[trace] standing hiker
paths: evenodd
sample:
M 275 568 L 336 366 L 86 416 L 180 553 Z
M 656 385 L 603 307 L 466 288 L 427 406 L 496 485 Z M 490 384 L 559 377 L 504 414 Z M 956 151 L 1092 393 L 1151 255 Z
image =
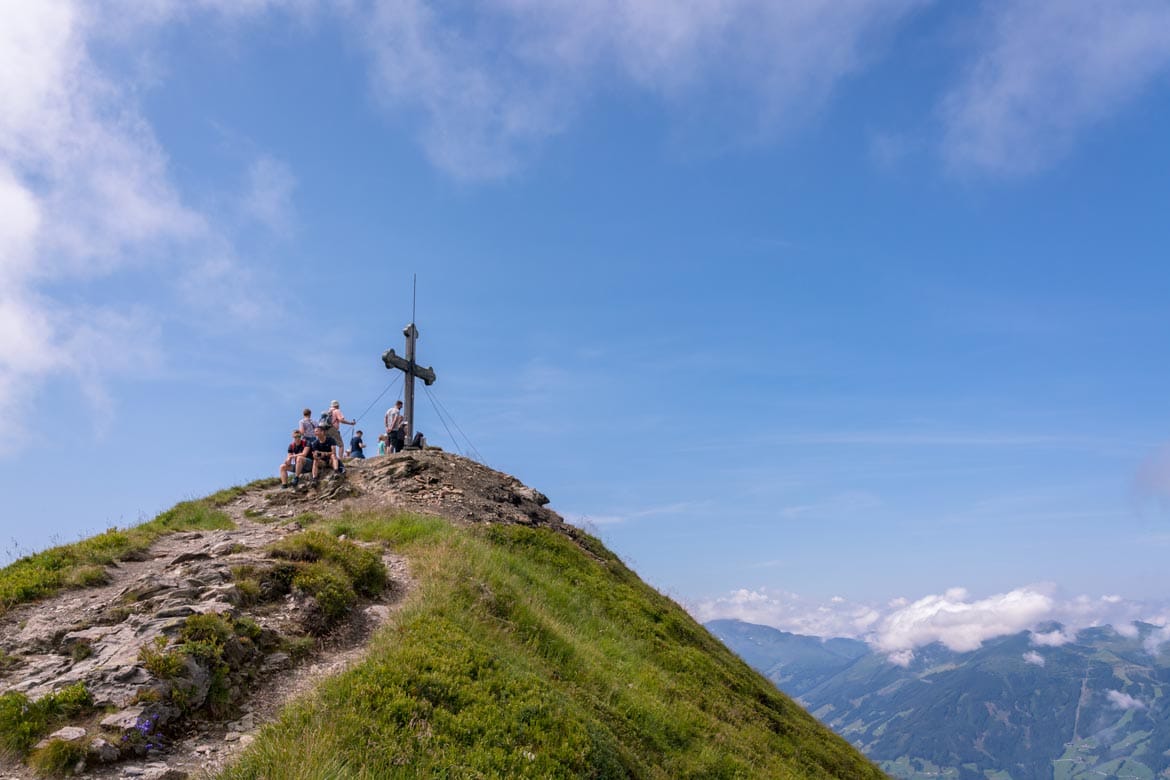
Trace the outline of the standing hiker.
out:
M 337 457 L 339 464 L 343 456 L 345 446 L 340 429 L 341 424 L 353 425 L 357 424 L 355 420 L 347 420 L 341 410 L 339 401 L 333 400 L 330 404 L 329 416 L 330 426 L 327 431 L 330 440 L 335 447 Z M 339 470 L 343 473 L 344 469 Z
M 351 437 L 349 450 L 351 458 L 365 459 L 364 450 L 365 445 L 362 438 L 363 432 L 358 430 L 353 437 Z
M 386 413 L 384 420 L 387 432 L 387 447 L 389 452 L 400 452 L 405 444 L 405 425 L 406 421 L 402 413 L 403 402 L 399 399 Z

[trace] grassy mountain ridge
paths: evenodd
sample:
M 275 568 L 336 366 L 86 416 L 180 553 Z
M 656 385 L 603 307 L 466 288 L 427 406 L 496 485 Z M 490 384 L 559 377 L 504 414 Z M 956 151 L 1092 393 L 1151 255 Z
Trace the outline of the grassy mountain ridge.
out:
M 735 656 L 675 603 L 646 585 L 598 540 L 571 527 L 515 522 L 465 522 L 380 510 L 348 511 L 335 504 L 304 504 L 315 511 L 298 516 L 306 531 L 382 547 L 408 560 L 413 585 L 384 628 L 373 637 L 363 661 L 325 682 L 257 733 L 255 741 L 218 778 L 544 777 L 880 778 L 880 770 Z M 99 555 L 88 540 L 41 553 L 0 570 L 6 608 L 32 601 L 50 610 L 57 591 L 86 587 L 103 566 L 116 566 L 120 555 L 143 555 L 160 533 L 206 526 L 204 515 L 222 503 L 262 491 L 282 500 L 290 498 L 268 484 L 258 484 L 183 507 L 192 517 L 143 525 L 150 533 L 111 531 L 104 535 Z M 370 479 L 423 482 L 428 474 L 387 461 Z M 125 549 L 110 557 L 105 551 L 112 534 L 126 534 Z M 20 726 L 24 716 L 16 710 L 7 715 Z M 4 667 L 0 665 L 0 695 L 4 694 Z M 30 735 L 30 743 L 55 725 Z

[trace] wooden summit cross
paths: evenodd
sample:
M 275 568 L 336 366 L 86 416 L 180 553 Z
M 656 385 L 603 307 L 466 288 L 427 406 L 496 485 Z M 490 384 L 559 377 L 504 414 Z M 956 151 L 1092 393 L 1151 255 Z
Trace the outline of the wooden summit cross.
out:
M 427 387 L 436 381 L 436 376 L 432 368 L 418 366 L 415 362 L 415 344 L 419 334 L 413 321 L 403 328 L 403 334 L 406 338 L 406 358 L 398 356 L 392 348 L 383 354 L 382 359 L 387 370 L 400 370 L 404 372 L 405 444 L 410 445 L 414 430 L 414 377 L 422 379 Z

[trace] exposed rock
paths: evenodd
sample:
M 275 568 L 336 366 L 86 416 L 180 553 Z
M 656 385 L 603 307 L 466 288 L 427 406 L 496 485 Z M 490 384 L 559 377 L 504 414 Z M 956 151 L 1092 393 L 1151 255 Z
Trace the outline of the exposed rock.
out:
M 104 728 L 116 731 L 124 731 L 133 729 L 137 726 L 144 716 L 145 708 L 141 706 L 136 706 L 124 709 L 118 712 L 112 713 L 101 720 L 100 725 Z
M 120 752 L 118 748 L 103 737 L 97 737 L 90 742 L 87 747 L 87 755 L 90 760 L 102 764 L 114 762 L 120 757 Z
M 38 742 L 35 746 L 35 749 L 41 749 L 45 747 L 55 740 L 67 742 L 73 742 L 84 738 L 87 733 L 86 729 L 79 727 L 71 726 L 67 726 L 57 730 Z

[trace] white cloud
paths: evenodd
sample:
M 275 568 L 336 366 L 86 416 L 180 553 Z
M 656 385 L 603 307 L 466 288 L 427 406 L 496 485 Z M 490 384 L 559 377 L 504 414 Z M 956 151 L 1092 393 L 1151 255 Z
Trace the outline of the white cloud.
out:
M 1031 643 L 1037 646 L 1046 647 L 1058 647 L 1075 641 L 1075 635 L 1062 629 L 1054 629 L 1047 632 L 1033 632 L 1030 639 Z
M 1062 156 L 1087 128 L 1106 120 L 1170 70 L 1170 6 L 1161 0 L 1008 0 L 987 4 L 986 35 L 979 43 L 981 51 L 960 85 L 945 98 L 943 109 L 945 128 L 944 154 L 957 169 L 977 169 L 999 174 L 1024 174 L 1043 168 Z
M 883 616 L 874 629 L 872 642 L 880 650 L 887 652 L 908 650 L 938 641 L 951 650 L 964 652 L 976 649 L 987 639 L 1026 630 L 1050 614 L 1053 603 L 1050 596 L 1033 590 L 1021 589 L 970 602 L 964 589 L 951 589 L 942 595 L 933 595 L 922 598 Z
M 1029 651 L 1023 654 L 1023 660 L 1028 663 L 1043 667 L 1045 666 L 1045 657 L 1036 651 Z
M 205 308 L 209 300 L 217 301 L 221 312 L 243 316 L 251 307 L 240 282 L 248 273 L 223 229 L 211 217 L 187 205 L 171 177 L 168 157 L 139 109 L 133 82 L 102 70 L 89 55 L 93 40 L 118 33 L 120 44 L 137 50 L 145 40 L 134 36 L 134 19 L 157 24 L 173 14 L 178 5 L 60 2 L 7 4 L 0 30 L 0 265 L 0 404 L 32 396 L 38 383 L 55 376 L 74 376 L 83 395 L 101 409 L 110 402 L 106 386 L 110 377 L 151 372 L 159 361 L 161 312 L 124 302 L 80 303 L 69 285 L 89 280 L 132 275 L 162 292 L 166 280 L 179 279 L 179 291 Z M 274 163 L 257 167 L 247 202 L 256 216 L 270 223 L 286 213 L 290 177 Z
M 1145 649 L 1152 654 L 1157 653 L 1163 644 L 1170 643 L 1170 625 L 1167 625 L 1165 616 L 1161 616 L 1150 621 L 1151 623 L 1160 624 L 1147 638 L 1143 644 Z
M 1146 709 L 1146 703 L 1141 700 L 1123 692 L 1114 690 L 1108 690 L 1106 695 L 1112 705 L 1120 709 L 1128 710 Z
M 690 608 L 700 622 L 723 618 L 770 626 L 796 634 L 826 637 L 858 637 L 866 635 L 880 615 L 878 611 L 870 607 L 849 602 L 838 597 L 825 604 L 811 602 L 796 594 L 764 588 L 756 589 L 745 588 L 734 591 L 723 597 L 699 602 Z
M 461 179 L 494 178 L 513 172 L 543 139 L 563 131 L 592 95 L 606 89 L 632 89 L 650 94 L 685 115 L 697 96 L 716 97 L 720 108 L 703 117 L 710 122 L 730 114 L 741 137 L 768 135 L 817 109 L 840 80 L 861 68 L 883 34 L 926 0 L 809 0 L 799 3 L 777 3 L 766 0 L 727 0 L 717 3 L 692 0 L 494 0 L 476 5 L 440 6 L 417 0 L 379 0 L 359 20 L 373 61 L 376 90 L 391 111 L 416 111 L 423 117 L 420 138 L 435 165 Z

